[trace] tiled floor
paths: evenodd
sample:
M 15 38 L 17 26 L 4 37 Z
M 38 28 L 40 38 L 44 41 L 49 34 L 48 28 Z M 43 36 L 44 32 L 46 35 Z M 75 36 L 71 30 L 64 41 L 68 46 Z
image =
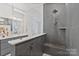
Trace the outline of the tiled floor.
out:
M 43 56 L 51 56 L 51 55 L 44 53 Z M 6 56 L 11 56 L 11 54 L 7 54 Z
M 51 55 L 44 53 L 43 56 L 51 56 Z

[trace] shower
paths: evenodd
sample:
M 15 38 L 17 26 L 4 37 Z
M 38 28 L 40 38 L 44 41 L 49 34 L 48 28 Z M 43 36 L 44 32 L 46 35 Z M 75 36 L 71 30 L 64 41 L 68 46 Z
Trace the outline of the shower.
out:
M 64 22 L 66 19 L 66 15 L 65 17 L 66 13 L 65 14 L 66 10 L 65 12 L 66 8 L 65 10 L 65 4 L 63 3 L 62 5 L 61 3 L 57 4 L 51 4 L 53 3 L 49 4 L 45 4 L 44 7 L 44 32 L 47 33 L 47 37 L 46 41 L 45 45 L 46 43 L 45 48 L 46 46 L 45 51 L 47 54 L 56 55 L 66 55 L 65 52 L 66 52 L 65 43 L 65 37 L 66 29 L 64 25 L 65 25 L 65 22 Z

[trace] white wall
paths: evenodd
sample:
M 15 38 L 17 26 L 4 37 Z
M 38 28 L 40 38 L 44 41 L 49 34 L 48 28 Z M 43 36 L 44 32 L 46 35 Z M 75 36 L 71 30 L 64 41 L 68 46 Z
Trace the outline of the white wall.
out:
M 10 6 L 6 3 L 0 3 L 0 17 L 5 17 L 10 18 L 12 15 L 12 7 Z
M 75 54 L 72 55 L 79 55 L 79 3 L 70 3 L 72 4 L 67 4 L 67 16 L 68 14 L 67 19 L 67 25 L 68 23 L 67 27 L 68 25 L 69 35 L 70 45 L 71 49 L 74 49 L 74 52 L 73 50 L 71 51 Z

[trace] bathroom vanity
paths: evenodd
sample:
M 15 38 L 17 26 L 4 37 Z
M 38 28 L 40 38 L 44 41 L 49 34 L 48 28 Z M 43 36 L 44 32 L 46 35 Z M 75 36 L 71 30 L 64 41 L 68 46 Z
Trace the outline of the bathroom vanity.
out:
M 44 47 L 43 46 L 46 34 L 44 33 L 36 35 L 29 37 L 25 38 L 21 40 L 22 39 L 12 40 L 8 42 L 10 44 L 11 48 L 11 49 L 10 52 L 11 50 L 11 55 L 14 56 L 39 56 L 43 55 L 43 49 Z

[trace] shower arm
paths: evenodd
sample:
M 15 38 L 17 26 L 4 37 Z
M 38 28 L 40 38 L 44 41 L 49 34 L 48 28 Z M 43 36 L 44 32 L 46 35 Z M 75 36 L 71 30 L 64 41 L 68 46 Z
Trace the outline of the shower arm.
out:
M 56 26 L 58 23 L 56 17 L 57 12 L 58 14 L 58 10 L 54 9 L 53 11 L 54 17 L 54 25 Z

